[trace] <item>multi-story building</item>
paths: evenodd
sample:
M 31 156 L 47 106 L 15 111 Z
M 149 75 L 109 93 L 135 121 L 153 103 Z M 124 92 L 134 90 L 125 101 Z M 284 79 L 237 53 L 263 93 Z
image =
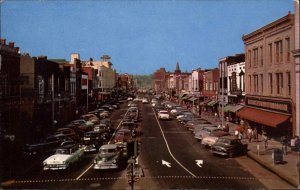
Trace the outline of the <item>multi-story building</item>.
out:
M 160 69 L 154 72 L 153 75 L 152 81 L 153 87 L 153 89 L 157 92 L 161 92 L 167 90 L 168 83 L 167 82 L 167 77 L 168 73 L 166 72 L 165 68 L 160 68 Z
M 5 135 L 10 135 L 14 136 L 16 141 L 20 140 L 20 135 L 22 134 L 20 131 L 20 71 L 20 57 L 19 48 L 14 46 L 14 42 L 9 42 L 7 45 L 5 39 L 0 39 L 0 99 L 0 129 L 1 133 L 0 138 L 0 142 L 3 133 L 5 130 Z
M 295 80 L 295 62 L 291 52 L 295 46 L 294 14 L 288 13 L 287 15 L 249 34 L 243 36 L 242 38 L 244 42 L 246 59 L 245 64 L 245 76 L 246 96 L 245 101 L 246 107 L 242 108 L 238 113 L 238 116 L 247 121 L 252 126 L 256 126 L 259 130 L 263 129 L 266 130 L 269 135 L 276 136 L 286 135 L 290 136 L 295 133 L 296 126 L 295 123 L 295 117 L 296 113 L 295 106 L 296 91 Z
M 237 104 L 244 101 L 245 93 L 245 83 L 244 79 L 245 73 L 245 59 L 244 54 L 238 54 L 234 56 L 229 56 L 221 59 L 219 60 L 220 80 L 220 86 L 218 98 L 219 103 L 222 102 L 222 91 L 224 91 L 223 94 L 223 99 L 225 104 Z M 224 85 L 222 88 L 222 81 L 223 80 Z
M 208 102 L 206 102 L 208 107 L 212 109 L 210 110 L 214 112 L 218 110 L 217 109 L 216 107 L 218 103 L 217 98 L 219 86 L 219 69 L 217 68 L 213 69 L 204 71 L 203 78 L 203 90 L 202 94 L 205 98 L 203 99 L 207 100 L 211 100 Z
M 230 119 L 236 119 L 236 112 L 244 106 L 240 105 L 243 104 L 245 96 L 245 54 L 236 54 L 236 55 L 223 58 L 219 60 L 220 80 L 220 85 L 218 97 L 219 107 L 219 111 L 220 115 L 224 115 L 224 111 L 226 116 Z M 223 85 L 221 84 L 223 80 Z
M 296 135 L 300 136 L 300 92 L 299 94 L 300 90 L 300 6 L 299 1 L 294 1 L 295 13 L 295 34 L 294 32 L 295 40 L 295 47 L 293 51 L 292 50 L 295 61 L 295 71 L 296 77 L 295 75 L 296 93 L 296 119 L 295 124 L 296 128 L 295 131 L 295 135 Z

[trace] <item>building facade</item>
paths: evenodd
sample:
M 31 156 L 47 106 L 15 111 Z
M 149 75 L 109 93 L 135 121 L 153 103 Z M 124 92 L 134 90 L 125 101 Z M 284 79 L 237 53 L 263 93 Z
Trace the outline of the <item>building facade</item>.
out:
M 295 124 L 296 128 L 295 131 L 295 135 L 296 135 L 300 136 L 300 92 L 299 94 L 300 90 L 300 6 L 299 1 L 294 1 L 295 13 L 295 35 L 294 33 L 295 39 L 295 47 L 293 51 L 292 50 L 295 61 L 295 73 L 296 95 L 296 119 Z
M 295 63 L 291 52 L 295 46 L 294 23 L 294 14 L 288 13 L 287 15 L 253 32 L 242 37 L 245 47 L 246 63 L 245 74 L 246 96 L 245 100 L 246 106 L 237 113 L 242 118 L 246 120 L 252 125 L 257 126 L 259 130 L 266 130 L 269 135 L 276 136 L 280 136 L 285 135 L 290 136 L 294 134 L 296 129 L 295 120 L 296 111 L 295 108 L 295 96 L 296 92 L 295 79 Z

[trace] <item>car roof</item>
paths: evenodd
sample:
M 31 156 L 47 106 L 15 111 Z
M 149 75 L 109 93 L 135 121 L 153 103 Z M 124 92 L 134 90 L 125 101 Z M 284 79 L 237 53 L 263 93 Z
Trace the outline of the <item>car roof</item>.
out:
M 105 144 L 107 145 L 102 145 L 100 149 L 113 149 L 117 148 L 117 145 L 115 144 Z
M 232 140 L 238 139 L 234 136 L 223 136 L 219 138 Z

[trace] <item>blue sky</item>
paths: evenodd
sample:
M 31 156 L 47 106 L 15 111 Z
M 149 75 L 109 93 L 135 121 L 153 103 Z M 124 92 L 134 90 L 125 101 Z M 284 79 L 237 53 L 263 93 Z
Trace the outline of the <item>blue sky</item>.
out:
M 294 2 L 290 0 L 182 0 L 122 0 L 115 1 L 103 0 L 19 0 L 2 0 L 1 11 L 1 37 L 13 42 L 20 47 L 21 53 L 26 52 L 33 56 L 45 55 L 49 58 L 61 58 L 70 60 L 70 53 L 80 53 L 81 60 L 87 60 L 91 57 L 95 60 L 99 60 L 102 55 L 107 54 L 111 56 L 111 60 L 117 72 L 135 74 L 150 74 L 161 67 L 165 67 L 167 71 L 174 71 L 177 60 L 179 63 L 182 71 L 190 71 L 196 68 L 212 68 L 217 67 L 219 58 L 244 52 L 242 36 L 286 15 L 290 11 L 294 14 Z

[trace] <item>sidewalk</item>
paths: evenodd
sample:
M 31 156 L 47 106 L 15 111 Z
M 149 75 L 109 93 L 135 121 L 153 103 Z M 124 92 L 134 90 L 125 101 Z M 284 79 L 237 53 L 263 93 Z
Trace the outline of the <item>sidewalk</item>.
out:
M 272 155 L 274 149 L 282 149 L 281 143 L 272 139 L 268 140 L 268 146 L 266 150 L 265 150 L 261 135 L 259 135 L 258 142 L 253 142 L 249 143 L 248 139 L 243 139 L 242 142 L 248 144 L 248 149 L 247 156 L 274 173 L 295 187 L 299 187 L 299 179 L 298 175 L 297 164 L 300 158 L 300 156 L 297 152 L 293 151 L 288 147 L 287 155 L 283 155 L 283 163 L 279 163 L 275 164 L 273 160 Z M 212 116 L 202 115 L 201 117 L 208 120 L 212 123 L 220 123 L 220 121 L 216 121 L 216 118 Z M 229 123 L 230 129 L 230 133 L 233 134 L 236 127 L 236 124 L 230 122 L 224 121 L 225 124 Z

